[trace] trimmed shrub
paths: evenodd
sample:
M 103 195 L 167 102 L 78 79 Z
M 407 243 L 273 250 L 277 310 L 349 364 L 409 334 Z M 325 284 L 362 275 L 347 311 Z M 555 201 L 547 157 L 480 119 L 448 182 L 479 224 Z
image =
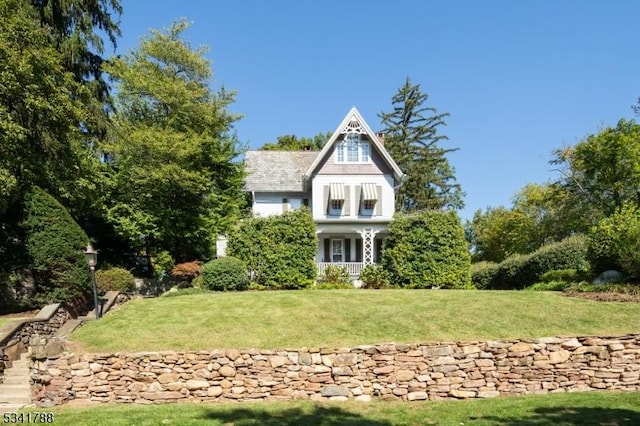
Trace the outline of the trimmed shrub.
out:
M 55 302 L 65 302 L 75 308 L 83 308 L 91 298 L 92 288 L 89 269 L 82 251 L 89 241 L 88 236 L 73 219 L 65 208 L 53 197 L 38 187 L 34 187 L 25 197 L 25 219 L 22 224 L 26 235 L 26 247 L 30 258 L 34 282 L 34 302 L 39 305 Z
M 313 284 L 317 274 L 317 270 L 314 260 L 317 250 L 317 239 L 314 221 L 308 208 L 301 209 L 287 212 L 281 215 L 262 218 L 249 218 L 242 221 L 237 228 L 230 233 L 228 242 L 227 251 L 229 255 L 237 257 L 245 262 L 251 274 L 253 280 L 258 284 L 271 289 L 295 289 L 307 287 Z
M 640 209 L 630 204 L 626 204 L 611 216 L 602 220 L 590 231 L 589 240 L 588 258 L 592 267 L 592 272 L 596 275 L 611 269 L 624 271 L 632 278 L 640 278 Z
M 555 281 L 574 282 L 580 281 L 578 271 L 575 269 L 562 269 L 558 270 L 554 270 L 543 273 L 540 278 L 542 282 L 546 283 L 550 283 Z
M 530 259 L 531 255 L 518 255 L 520 254 L 510 256 L 498 265 L 498 271 L 489 289 L 521 289 L 532 283 L 527 281 L 525 275 L 526 271 L 526 267 Z
M 550 281 L 548 282 L 543 282 L 537 283 L 525 288 L 525 290 L 532 291 L 563 291 L 573 283 L 566 281 Z
M 584 235 L 577 235 L 566 238 L 559 242 L 548 244 L 531 253 L 524 277 L 525 285 L 529 285 L 539 281 L 544 273 L 552 270 L 569 269 L 574 269 L 578 271 L 585 271 L 589 269 L 589 264 L 587 260 L 588 242 L 588 238 Z
M 545 272 L 564 269 L 576 269 L 578 276 L 586 272 L 589 266 L 587 258 L 588 239 L 583 235 L 575 235 L 558 242 L 549 244 L 544 246 L 532 253 L 525 255 L 515 255 L 508 258 L 499 264 L 497 275 L 488 288 L 495 289 L 522 289 L 540 281 Z
M 343 285 L 341 284 L 351 285 L 350 276 L 348 270 L 346 266 L 328 265 L 325 270 L 323 275 L 320 280 L 321 283 L 328 284 L 336 284 Z
M 171 276 L 178 281 L 182 283 L 191 284 L 195 278 L 199 276 L 202 272 L 201 262 L 197 261 L 193 261 L 191 262 L 187 262 L 176 264 L 171 271 Z
M 464 230 L 456 213 L 452 211 L 426 211 L 417 213 L 396 215 L 389 226 L 389 234 L 384 243 L 382 257 L 382 266 L 389 274 L 391 285 L 406 288 L 429 288 L 433 287 L 450 288 L 471 288 L 470 260 L 471 258 L 464 235 Z
M 359 277 L 362 282 L 362 288 L 369 289 L 380 289 L 389 287 L 390 284 L 388 272 L 383 269 L 380 265 L 367 265 L 361 269 L 360 277 Z
M 237 258 L 229 256 L 213 260 L 205 264 L 202 269 L 203 284 L 206 289 L 217 291 L 237 291 L 246 290 L 249 286 L 249 279 L 246 266 L 244 262 Z
M 495 280 L 499 270 L 499 264 L 494 262 L 482 261 L 471 265 L 471 276 L 472 284 L 478 289 L 483 289 L 494 288 L 494 280 Z
M 113 267 L 105 270 L 100 270 L 96 271 L 96 281 L 98 290 L 102 293 L 109 291 L 118 291 L 126 293 L 134 292 L 135 288 L 135 279 L 131 272 L 125 269 L 117 267 Z

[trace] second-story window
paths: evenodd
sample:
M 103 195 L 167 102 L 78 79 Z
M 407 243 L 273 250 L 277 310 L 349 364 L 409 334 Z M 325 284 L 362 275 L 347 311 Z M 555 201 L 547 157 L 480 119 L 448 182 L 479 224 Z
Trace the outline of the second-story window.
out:
M 370 150 L 369 143 L 361 140 L 360 135 L 355 133 L 350 133 L 345 135 L 343 141 L 336 143 L 335 147 L 336 151 L 336 159 L 338 163 L 367 163 L 370 159 Z

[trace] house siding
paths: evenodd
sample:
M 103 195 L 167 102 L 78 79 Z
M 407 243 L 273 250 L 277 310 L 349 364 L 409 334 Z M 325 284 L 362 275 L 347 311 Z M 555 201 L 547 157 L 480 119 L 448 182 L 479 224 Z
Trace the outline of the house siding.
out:
M 296 200 L 308 199 L 311 208 L 311 193 L 291 192 L 282 192 L 280 193 L 255 193 L 252 211 L 254 216 L 258 216 L 262 217 L 274 215 L 279 215 L 286 211 L 291 210 L 293 204 L 295 208 Z M 283 204 L 283 199 L 287 200 L 288 204 Z
M 391 220 L 394 213 L 394 198 L 393 177 L 389 175 L 317 175 L 313 181 L 312 186 L 312 211 L 314 220 L 324 219 L 351 220 L 357 219 L 361 220 L 372 219 L 379 221 L 380 219 Z M 345 205 L 343 209 L 343 214 L 339 216 L 335 216 L 327 214 L 327 201 L 329 194 L 328 188 L 331 183 L 344 183 L 345 197 Z M 378 192 L 378 201 L 372 215 L 360 215 L 360 196 L 358 188 L 363 183 L 374 183 Z
M 321 161 L 318 168 L 317 175 L 333 175 L 337 174 L 344 175 L 392 175 L 393 172 L 383 159 L 370 140 L 370 153 L 371 161 L 368 163 L 338 163 L 336 157 L 335 144 L 331 150 Z

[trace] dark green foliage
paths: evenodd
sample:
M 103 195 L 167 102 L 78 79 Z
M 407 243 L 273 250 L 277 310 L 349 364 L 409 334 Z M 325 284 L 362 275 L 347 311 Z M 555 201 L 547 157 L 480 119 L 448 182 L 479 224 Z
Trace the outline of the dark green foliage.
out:
M 563 269 L 574 269 L 583 274 L 588 270 L 587 253 L 588 242 L 586 237 L 582 235 L 576 235 L 565 239 L 559 242 L 546 245 L 532 253 L 525 255 L 515 255 L 508 258 L 499 264 L 497 275 L 488 288 L 493 289 L 522 289 L 540 281 L 544 272 Z
M 390 286 L 389 275 L 387 271 L 379 265 L 366 265 L 361 271 L 360 275 L 360 279 L 362 282 L 362 288 L 369 289 L 379 289 L 386 288 Z
M 234 257 L 230 256 L 212 260 L 205 264 L 202 269 L 203 283 L 204 287 L 210 290 L 219 291 L 237 291 L 246 290 L 249 286 L 249 279 L 246 265 L 243 261 Z
M 99 292 L 104 293 L 108 291 L 118 291 L 126 293 L 134 292 L 135 288 L 135 277 L 127 270 L 122 268 L 114 267 L 108 269 L 96 271 L 96 281 Z
M 493 287 L 493 281 L 496 277 L 498 273 L 499 269 L 499 264 L 494 262 L 483 261 L 474 263 L 471 266 L 471 276 L 472 284 L 478 289 L 487 289 Z
M 568 281 L 559 280 L 561 281 L 552 280 L 554 281 L 543 282 L 537 283 L 525 288 L 525 290 L 534 291 L 563 291 L 572 285 L 572 283 Z
M 532 284 L 540 280 L 543 274 L 548 271 L 564 269 L 575 269 L 578 271 L 585 271 L 589 269 L 589 265 L 587 260 L 588 238 L 583 235 L 575 235 L 567 238 L 559 242 L 546 245 L 532 253 L 527 265 L 526 278 L 528 282 L 526 285 Z
M 326 267 L 323 275 L 320 280 L 321 283 L 330 284 L 347 284 L 351 285 L 350 278 L 347 267 L 345 266 L 330 265 Z
M 599 274 L 610 269 L 621 270 L 633 278 L 640 278 L 640 208 L 627 202 L 611 216 L 600 221 L 597 226 L 593 227 L 589 236 L 589 248 L 588 255 L 594 274 Z
M 25 202 L 25 219 L 23 223 L 26 236 L 26 247 L 31 260 L 35 288 L 34 301 L 39 305 L 55 302 L 66 302 L 75 307 L 82 306 L 91 294 L 90 273 L 82 251 L 89 241 L 87 236 L 60 203 L 41 189 L 36 187 L 27 194 Z
M 534 282 L 529 282 L 525 277 L 528 263 L 532 255 L 513 255 L 501 262 L 498 266 L 498 272 L 487 289 L 521 289 Z
M 384 244 L 382 259 L 382 267 L 389 272 L 391 285 L 406 288 L 429 288 L 433 287 L 454 288 L 471 288 L 470 256 L 463 228 L 457 215 L 452 211 L 426 211 L 418 213 L 396 215 L 389 226 L 389 234 Z
M 449 163 L 445 155 L 457 149 L 444 149 L 438 144 L 448 138 L 437 132 L 446 124 L 444 119 L 450 115 L 446 113 L 437 113 L 435 108 L 423 106 L 428 98 L 427 94 L 421 92 L 419 84 L 413 85 L 408 77 L 404 84 L 392 98 L 393 112 L 379 114 L 384 130 L 386 148 L 406 176 L 398 189 L 396 197 L 396 209 L 402 212 L 425 209 L 439 209 L 444 207 L 459 208 L 463 207 L 463 193 L 455 178 L 453 167 Z
M 301 151 L 305 150 L 320 151 L 331 137 L 333 132 L 328 132 L 326 133 L 320 133 L 312 138 L 302 137 L 299 138 L 294 135 L 286 135 L 277 137 L 277 143 L 266 143 L 260 148 L 261 150 L 282 151 Z
M 290 289 L 303 288 L 311 285 L 316 277 L 317 272 L 314 260 L 317 249 L 317 240 L 314 223 L 310 212 L 306 207 L 299 210 L 287 212 L 279 216 L 271 216 L 264 218 L 249 218 L 242 221 L 237 228 L 229 236 L 227 251 L 229 255 L 235 256 L 246 262 L 253 279 L 257 284 L 265 286 L 271 289 Z
M 553 270 L 543 273 L 540 278 L 543 283 L 549 283 L 555 281 L 575 282 L 580 281 L 579 272 L 575 269 L 561 269 L 559 270 Z

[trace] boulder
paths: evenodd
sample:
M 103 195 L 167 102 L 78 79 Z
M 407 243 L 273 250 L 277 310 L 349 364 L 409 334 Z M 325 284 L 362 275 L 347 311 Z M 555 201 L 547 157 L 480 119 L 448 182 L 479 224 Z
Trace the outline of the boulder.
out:
M 614 270 L 607 270 L 594 279 L 593 284 L 601 284 L 621 282 L 623 278 L 624 274 L 621 272 Z

